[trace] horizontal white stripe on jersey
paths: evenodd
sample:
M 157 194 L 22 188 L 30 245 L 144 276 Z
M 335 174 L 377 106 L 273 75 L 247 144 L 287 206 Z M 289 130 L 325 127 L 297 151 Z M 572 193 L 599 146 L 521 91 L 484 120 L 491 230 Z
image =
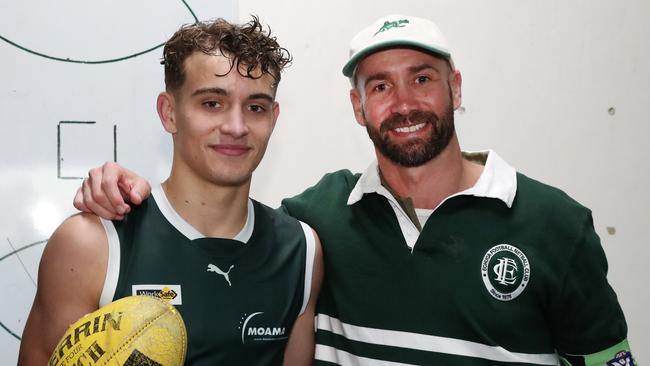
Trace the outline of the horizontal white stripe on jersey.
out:
M 359 366 L 418 366 L 413 364 L 402 363 L 386 361 L 364 357 L 361 357 L 333 347 L 322 345 L 317 345 L 316 350 L 315 359 L 321 361 L 329 362 L 344 366 L 350 365 Z
M 349 340 L 384 346 L 397 347 L 416 350 L 479 358 L 501 362 L 515 362 L 539 365 L 559 365 L 559 360 L 557 354 L 532 354 L 511 352 L 499 346 L 490 346 L 475 342 L 458 339 L 408 332 L 365 327 L 343 323 L 338 319 L 322 314 L 317 315 L 317 329 L 331 332 L 344 337 Z M 346 359 L 355 358 L 347 364 L 356 364 L 358 357 L 348 353 L 347 355 L 342 355 Z M 318 349 L 326 346 L 317 345 L 317 360 L 319 354 Z M 346 365 L 340 361 L 322 360 Z M 333 355 L 323 350 L 324 355 L 331 356 Z

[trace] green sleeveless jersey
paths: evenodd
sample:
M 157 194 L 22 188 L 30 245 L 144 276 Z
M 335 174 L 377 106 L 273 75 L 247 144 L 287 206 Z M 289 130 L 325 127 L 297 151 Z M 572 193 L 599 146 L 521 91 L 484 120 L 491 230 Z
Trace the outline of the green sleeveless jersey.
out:
M 130 295 L 147 295 L 163 297 L 176 306 L 185 321 L 188 332 L 187 365 L 281 365 L 283 358 L 284 348 L 295 320 L 306 305 L 310 290 L 314 239 L 310 228 L 298 221 L 249 199 L 248 223 L 235 239 L 210 238 L 204 237 L 177 214 L 166 199 L 162 190 L 158 186 L 151 197 L 137 207 L 122 221 L 103 221 L 109 240 L 109 265 L 101 304 Z
M 313 227 L 321 238 L 325 267 L 325 276 L 318 304 L 316 364 L 365 365 L 557 365 L 564 359 L 574 365 L 634 365 L 627 342 L 627 326 L 615 294 L 606 279 L 607 263 L 589 211 L 562 192 L 517 173 L 515 198 L 510 208 L 500 199 L 465 195 L 451 196 L 433 211 L 412 248 L 407 245 L 394 211 L 386 197 L 374 192 L 364 194 L 357 202 L 348 204 L 348 198 L 360 177 L 347 171 L 339 171 L 327 175 L 316 185 L 298 196 L 282 201 L 285 211 Z

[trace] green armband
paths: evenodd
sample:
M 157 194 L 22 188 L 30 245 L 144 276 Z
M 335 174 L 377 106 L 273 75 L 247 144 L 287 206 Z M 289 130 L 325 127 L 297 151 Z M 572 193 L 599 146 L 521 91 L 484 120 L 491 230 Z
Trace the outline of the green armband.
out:
M 607 349 L 599 352 L 587 355 L 575 355 L 561 354 L 560 356 L 562 361 L 565 366 L 637 366 L 631 353 L 627 338 L 618 344 Z

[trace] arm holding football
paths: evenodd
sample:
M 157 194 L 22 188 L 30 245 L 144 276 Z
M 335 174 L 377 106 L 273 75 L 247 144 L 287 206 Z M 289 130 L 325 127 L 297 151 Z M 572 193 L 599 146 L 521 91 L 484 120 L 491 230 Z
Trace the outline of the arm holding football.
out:
M 19 366 L 34 365 L 46 365 L 57 343 L 68 327 L 82 316 L 97 309 L 106 273 L 108 253 L 108 244 L 104 229 L 98 217 L 88 214 L 80 214 L 68 218 L 54 233 L 48 242 L 40 261 L 36 296 L 23 333 L 18 362 Z

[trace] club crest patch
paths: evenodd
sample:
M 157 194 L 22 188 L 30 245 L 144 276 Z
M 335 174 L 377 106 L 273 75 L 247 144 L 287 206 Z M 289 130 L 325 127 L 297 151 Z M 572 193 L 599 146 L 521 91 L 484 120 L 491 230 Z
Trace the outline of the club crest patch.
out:
M 481 263 L 481 275 L 486 288 L 492 297 L 501 301 L 510 301 L 518 297 L 524 290 L 530 279 L 530 264 L 527 257 L 521 250 L 514 246 L 509 244 L 498 244 L 487 251 Z

